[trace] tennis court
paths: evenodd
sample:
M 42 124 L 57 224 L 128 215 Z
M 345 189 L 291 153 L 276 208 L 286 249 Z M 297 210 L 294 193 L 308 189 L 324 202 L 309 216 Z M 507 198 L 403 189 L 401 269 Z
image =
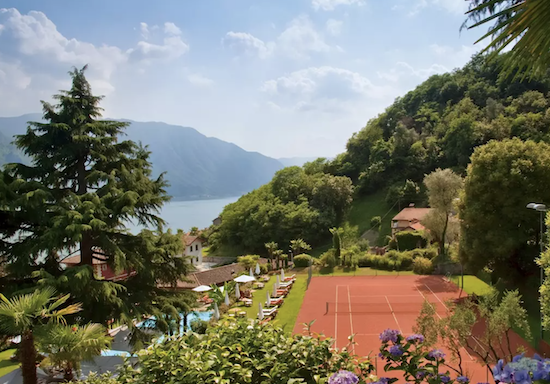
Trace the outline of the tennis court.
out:
M 435 307 L 438 316 L 443 317 L 447 315 L 446 301 L 459 298 L 459 289 L 453 284 L 444 280 L 441 276 L 379 276 L 333 277 L 328 276 L 313 278 L 307 291 L 294 330 L 295 334 L 304 332 L 304 324 L 315 320 L 311 331 L 335 338 L 336 348 L 342 348 L 348 345 L 348 337 L 354 333 L 356 343 L 354 353 L 363 356 L 369 355 L 375 360 L 380 346 L 379 333 L 388 328 L 400 330 L 403 335 L 407 336 L 413 333 L 412 329 L 420 312 L 423 303 L 426 299 Z M 478 363 L 464 347 L 461 354 L 463 361 L 463 367 L 473 382 L 492 382 L 485 367 Z M 383 363 L 378 363 L 379 374 L 383 376 Z M 450 352 L 444 351 L 449 356 Z

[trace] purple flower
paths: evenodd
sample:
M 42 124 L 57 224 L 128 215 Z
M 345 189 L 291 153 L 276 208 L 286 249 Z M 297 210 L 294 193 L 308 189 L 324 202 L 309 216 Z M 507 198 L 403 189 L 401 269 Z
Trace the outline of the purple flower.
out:
M 328 383 L 331 384 L 357 384 L 359 381 L 358 377 L 353 373 L 348 371 L 341 370 L 330 377 Z
M 514 383 L 519 384 L 531 384 L 532 382 L 531 378 L 528 371 L 526 370 L 518 370 L 513 373 L 513 375 Z
M 399 334 L 400 336 L 400 332 L 397 330 L 387 329 L 381 333 L 379 337 L 382 342 L 386 343 L 390 341 L 396 344 Z
M 407 337 L 406 340 L 413 343 L 417 342 L 421 343 L 424 342 L 425 339 L 423 335 L 419 334 L 414 334 Z
M 448 383 L 450 381 L 450 377 L 448 375 L 444 374 L 440 374 L 439 377 L 440 381 L 443 383 Z
M 417 372 L 416 377 L 418 379 L 423 379 L 426 375 L 426 371 L 423 371 L 421 370 Z
M 470 381 L 468 377 L 464 376 L 460 376 L 458 377 L 457 377 L 456 381 L 460 383 L 469 383 L 469 381 Z
M 512 361 L 512 362 L 516 363 L 514 362 L 517 362 L 524 357 L 524 354 L 520 354 L 520 355 L 515 356 Z
M 431 351 L 428 353 L 428 358 L 434 360 L 436 360 L 443 359 L 445 355 L 440 349 L 436 349 Z
M 403 351 L 404 352 L 401 346 L 397 345 L 394 345 L 389 348 L 389 353 L 394 356 L 399 356 L 403 355 Z

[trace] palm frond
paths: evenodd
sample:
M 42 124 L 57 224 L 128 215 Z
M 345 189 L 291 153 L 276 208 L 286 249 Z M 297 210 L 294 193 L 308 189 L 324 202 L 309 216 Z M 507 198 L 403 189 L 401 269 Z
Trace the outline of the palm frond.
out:
M 512 47 L 511 51 L 506 57 L 503 64 L 505 74 L 523 77 L 534 75 L 546 72 L 550 66 L 550 2 L 545 0 L 472 0 L 473 6 L 467 14 L 472 24 L 466 27 L 470 29 L 475 28 L 494 22 L 490 29 L 476 43 L 491 38 L 491 41 L 482 52 L 490 52 L 493 58 L 507 48 Z

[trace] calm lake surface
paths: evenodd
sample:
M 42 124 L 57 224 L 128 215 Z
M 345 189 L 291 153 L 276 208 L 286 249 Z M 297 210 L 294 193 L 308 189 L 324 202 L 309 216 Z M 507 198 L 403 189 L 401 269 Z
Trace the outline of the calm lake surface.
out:
M 189 231 L 191 227 L 195 226 L 201 229 L 208 227 L 212 224 L 212 220 L 219 216 L 225 206 L 238 200 L 239 197 L 229 197 L 229 198 L 205 200 L 183 201 L 173 201 L 165 205 L 159 215 L 167 222 L 167 228 L 171 228 L 174 232 L 181 228 L 185 231 Z M 133 225 L 128 225 L 132 232 L 136 232 L 140 230 L 139 226 Z

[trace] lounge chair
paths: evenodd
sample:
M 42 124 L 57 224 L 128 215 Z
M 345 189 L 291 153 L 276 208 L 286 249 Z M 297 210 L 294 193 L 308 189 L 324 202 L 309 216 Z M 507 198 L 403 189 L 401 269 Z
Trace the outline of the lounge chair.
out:
M 276 299 L 271 298 L 269 302 L 266 301 L 265 305 L 269 307 L 273 306 L 277 306 L 282 304 L 283 302 L 283 298 L 281 297 Z
M 290 282 L 290 281 L 294 282 L 296 278 L 296 274 L 291 275 L 293 276 L 285 277 L 284 282 Z
M 248 307 L 252 306 L 253 302 L 252 299 L 245 298 L 241 298 L 239 301 L 243 303 L 244 303 L 244 305 Z
M 266 316 L 275 316 L 275 315 L 278 310 L 278 306 L 276 306 L 269 309 L 263 309 L 263 315 Z
M 287 289 L 277 289 L 276 292 L 278 296 L 282 296 L 285 297 L 289 292 L 289 290 Z
M 290 288 L 292 287 L 293 283 L 294 282 L 286 282 L 282 283 L 279 283 L 279 287 L 284 289 L 285 288 L 291 289 Z

